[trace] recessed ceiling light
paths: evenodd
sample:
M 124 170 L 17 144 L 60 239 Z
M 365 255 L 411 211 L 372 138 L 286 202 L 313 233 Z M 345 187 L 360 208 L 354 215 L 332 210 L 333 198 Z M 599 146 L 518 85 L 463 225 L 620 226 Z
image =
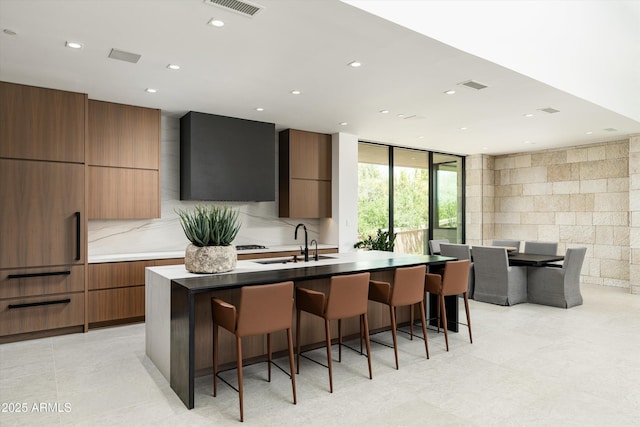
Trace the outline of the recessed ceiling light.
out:
M 18 34 L 12 30 L 8 29 L 4 29 L 3 32 L 4 33 L 8 35 L 14 36 Z
M 146 92 L 151 93 L 156 93 L 157 91 L 157 89 L 152 88 L 149 88 L 145 89 Z
M 523 142 L 525 143 L 523 144 L 529 144 L 533 145 L 537 143 L 527 140 Z
M 379 113 L 384 114 L 388 114 L 389 112 L 389 110 L 383 109 L 384 110 L 380 110 Z
M 468 129 L 467 127 L 460 127 L 459 129 L 464 131 Z
M 221 27 L 222 27 L 226 24 L 221 20 L 213 18 L 212 18 L 208 21 L 208 25 L 220 28 Z
M 405 116 L 405 114 L 397 114 L 397 117 L 402 118 L 406 117 Z
M 362 64 L 361 62 L 357 61 L 353 61 L 347 64 L 351 67 L 352 67 L 356 68 L 361 66 Z
M 488 150 L 488 147 L 482 147 L 483 150 Z
M 175 64 L 168 64 L 167 67 L 168 69 L 175 70 L 179 70 L 181 67 L 179 65 Z
M 585 132 L 585 134 L 589 135 L 593 133 L 592 131 L 589 131 Z
M 264 108 L 260 107 L 256 107 L 258 108 L 255 108 L 255 110 L 260 112 L 264 111 Z
M 294 95 L 298 95 L 302 93 L 301 92 L 300 90 L 292 90 L 290 93 Z
M 84 46 L 81 43 L 69 41 L 66 41 L 65 46 L 69 48 L 76 49 L 80 49 Z
M 454 90 L 448 90 L 444 92 L 444 93 L 448 95 L 452 95 L 456 93 L 456 91 Z
M 418 139 L 424 139 L 424 136 L 420 135 L 422 136 L 418 136 Z
M 342 126 L 346 126 L 349 124 L 346 122 L 340 122 L 339 124 Z
M 523 116 L 529 118 L 535 116 L 531 113 L 526 113 L 528 114 L 523 114 Z

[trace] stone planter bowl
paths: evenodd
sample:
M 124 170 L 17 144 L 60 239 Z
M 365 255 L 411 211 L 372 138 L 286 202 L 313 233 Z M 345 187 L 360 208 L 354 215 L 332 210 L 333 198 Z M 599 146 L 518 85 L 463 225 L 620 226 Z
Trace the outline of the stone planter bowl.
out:
M 190 244 L 186 247 L 185 256 L 185 267 L 189 272 L 196 273 L 219 273 L 231 271 L 236 268 L 237 260 L 237 252 L 234 246 L 230 245 L 226 246 L 208 246 L 200 247 Z

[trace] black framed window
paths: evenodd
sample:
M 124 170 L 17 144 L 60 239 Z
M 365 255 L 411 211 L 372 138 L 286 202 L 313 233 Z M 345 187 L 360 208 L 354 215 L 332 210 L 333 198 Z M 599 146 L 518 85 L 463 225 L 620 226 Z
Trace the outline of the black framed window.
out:
M 358 224 L 359 240 L 369 235 L 375 236 L 377 228 L 385 231 L 392 229 L 397 234 L 395 251 L 401 253 L 428 254 L 428 240 L 445 238 L 452 242 L 464 243 L 464 157 L 421 150 L 398 147 L 360 141 L 358 153 Z

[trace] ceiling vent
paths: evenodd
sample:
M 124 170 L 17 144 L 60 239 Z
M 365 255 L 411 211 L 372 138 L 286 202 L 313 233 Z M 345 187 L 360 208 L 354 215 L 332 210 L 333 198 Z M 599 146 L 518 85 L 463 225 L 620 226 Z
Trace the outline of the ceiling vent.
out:
M 141 55 L 115 49 L 112 48 L 108 56 L 109 58 L 123 61 L 133 63 L 137 63 L 141 57 Z
M 618 130 L 615 128 L 614 128 L 608 127 L 610 128 L 606 128 L 602 130 L 609 132 L 614 132 Z
M 457 85 L 462 85 L 473 89 L 480 90 L 488 87 L 488 86 L 481 83 L 473 80 L 462 82 Z
M 538 110 L 546 113 L 553 114 L 559 112 L 559 110 L 549 107 L 544 108 L 538 109 Z
M 242 15 L 248 17 L 252 17 L 262 10 L 263 6 L 258 5 L 243 1 L 235 0 L 204 0 L 204 3 L 208 4 L 208 5 L 220 7 L 225 9 Z

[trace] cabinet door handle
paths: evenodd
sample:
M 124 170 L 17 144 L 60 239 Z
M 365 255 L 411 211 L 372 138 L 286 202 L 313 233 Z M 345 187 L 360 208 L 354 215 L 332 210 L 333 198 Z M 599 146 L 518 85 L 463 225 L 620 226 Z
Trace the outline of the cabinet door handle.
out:
M 12 304 L 8 305 L 8 309 L 16 309 L 30 307 L 49 305 L 60 304 L 66 304 L 71 302 L 71 298 L 66 298 L 66 299 L 47 301 L 38 302 L 30 303 L 16 304 Z
M 70 275 L 72 271 L 66 270 L 68 271 L 50 272 L 34 273 L 20 274 L 16 274 L 8 275 L 7 278 L 10 279 L 18 279 L 36 277 L 52 276 L 65 275 Z
M 81 213 L 79 212 L 75 212 L 76 222 L 76 260 L 80 260 L 81 258 Z

